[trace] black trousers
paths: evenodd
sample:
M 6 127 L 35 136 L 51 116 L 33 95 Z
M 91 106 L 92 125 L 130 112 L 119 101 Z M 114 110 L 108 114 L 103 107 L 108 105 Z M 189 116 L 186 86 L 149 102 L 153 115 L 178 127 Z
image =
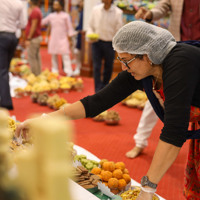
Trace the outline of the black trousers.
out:
M 17 39 L 15 35 L 15 33 L 4 32 L 0 32 L 0 107 L 3 107 L 9 109 L 13 109 L 12 99 L 10 94 L 9 77 L 9 73 L 8 75 L 11 60 L 14 54 L 17 44 Z
M 99 41 L 92 44 L 92 52 L 93 68 L 94 74 L 93 72 L 95 84 L 95 92 L 97 92 L 107 85 L 109 82 L 112 74 L 113 68 L 113 63 L 115 54 L 112 46 L 112 42 L 108 42 L 100 40 Z M 104 60 L 104 65 L 103 74 L 101 74 L 102 61 Z

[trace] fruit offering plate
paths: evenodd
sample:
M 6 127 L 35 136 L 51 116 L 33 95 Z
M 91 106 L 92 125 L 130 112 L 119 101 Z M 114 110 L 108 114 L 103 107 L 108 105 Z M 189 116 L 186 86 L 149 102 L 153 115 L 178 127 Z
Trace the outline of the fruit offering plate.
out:
M 136 200 L 136 199 L 138 196 L 141 190 L 141 187 L 137 186 L 131 186 L 131 189 L 124 192 L 120 195 L 122 198 L 122 200 Z M 160 200 L 160 198 L 155 194 L 154 193 L 153 198 L 152 200 Z
M 98 189 L 105 195 L 112 199 L 123 199 L 121 198 L 120 198 L 120 194 L 124 192 L 125 191 L 129 190 L 131 186 L 131 183 L 128 184 L 123 191 L 116 195 L 111 192 L 110 188 L 109 188 L 104 184 L 100 182 L 96 183 L 98 184 Z

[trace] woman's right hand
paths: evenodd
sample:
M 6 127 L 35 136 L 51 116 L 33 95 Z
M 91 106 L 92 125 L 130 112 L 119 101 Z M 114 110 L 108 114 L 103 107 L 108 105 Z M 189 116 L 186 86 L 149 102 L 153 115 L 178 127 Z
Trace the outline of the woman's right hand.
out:
M 152 12 L 144 7 L 140 7 L 142 8 L 138 8 L 140 9 L 136 12 L 135 17 L 137 19 L 142 19 L 147 21 L 151 21 L 153 17 L 153 16 Z
M 30 128 L 30 124 L 32 120 L 30 119 L 28 119 L 23 122 L 17 125 L 16 132 L 15 130 L 15 135 L 17 138 L 21 136 L 19 135 L 24 135 L 22 136 L 26 139 Z

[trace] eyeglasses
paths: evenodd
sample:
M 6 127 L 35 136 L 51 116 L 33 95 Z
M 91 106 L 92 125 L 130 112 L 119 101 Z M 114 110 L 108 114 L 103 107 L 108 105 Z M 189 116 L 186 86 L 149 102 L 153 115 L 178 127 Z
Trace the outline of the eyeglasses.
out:
M 130 60 L 126 62 L 120 59 L 122 58 L 118 57 L 116 58 L 129 69 L 131 68 L 127 65 L 130 63 L 137 58 L 138 58 L 138 55 L 137 55 L 131 59 Z

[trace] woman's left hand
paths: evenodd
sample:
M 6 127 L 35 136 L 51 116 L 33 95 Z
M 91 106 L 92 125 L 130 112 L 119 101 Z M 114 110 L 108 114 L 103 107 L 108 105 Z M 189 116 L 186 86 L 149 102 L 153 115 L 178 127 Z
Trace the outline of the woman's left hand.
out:
M 145 192 L 142 190 L 141 189 L 140 193 L 136 199 L 137 200 L 152 200 L 153 198 L 153 193 Z

